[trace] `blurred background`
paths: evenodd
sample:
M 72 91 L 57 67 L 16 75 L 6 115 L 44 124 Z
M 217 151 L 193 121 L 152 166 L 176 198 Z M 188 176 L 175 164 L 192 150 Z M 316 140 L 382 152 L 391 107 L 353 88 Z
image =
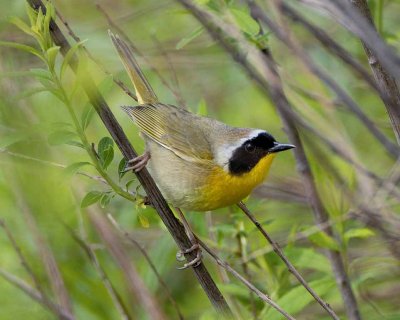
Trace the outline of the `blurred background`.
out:
M 33 288 L 38 285 L 53 300 L 60 276 L 76 319 L 151 319 L 130 290 L 124 277 L 125 273 L 105 243 L 99 226 L 103 221 L 116 234 L 130 264 L 167 319 L 178 319 L 176 307 L 140 250 L 108 223 L 108 214 L 140 244 L 152 261 L 185 319 L 213 319 L 215 315 L 213 308 L 190 270 L 177 271 L 176 245 L 153 209 L 142 204 L 141 197 L 132 202 L 125 198 L 133 192 L 145 195 L 133 174 L 118 175 L 121 152 L 114 147 L 111 162 L 103 167 L 105 174 L 125 193 L 125 197 L 116 195 L 100 176 L 87 152 L 79 146 L 79 138 L 74 131 L 70 111 L 63 100 L 47 90 L 55 84 L 43 74 L 46 64 L 34 54 L 8 46 L 0 46 L 0 217 L 3 227 L 0 231 L 0 319 L 53 319 L 57 316 L 6 279 L 11 275 Z M 346 315 L 330 262 L 324 253 L 326 249 L 340 251 L 363 319 L 400 319 L 399 302 L 400 293 L 399 244 L 399 212 L 398 164 L 371 132 L 301 61 L 266 29 L 265 41 L 278 65 L 286 93 L 298 115 L 312 130 L 298 126 L 320 195 L 337 238 L 328 237 L 317 228 L 292 151 L 279 154 L 272 166 L 268 180 L 246 200 L 247 205 L 311 285 L 344 320 Z M 126 34 L 138 50 L 138 60 L 161 102 L 177 105 L 235 126 L 265 129 L 282 142 L 289 142 L 273 103 L 190 14 L 174 1 L 137 0 L 99 1 L 72 1 L 51 1 L 59 13 L 83 43 L 95 61 L 85 58 L 85 70 L 92 76 L 136 150 L 143 152 L 144 146 L 137 129 L 119 107 L 136 103 L 113 82 L 113 75 L 133 89 L 108 36 L 107 29 Z M 235 206 L 208 213 L 185 213 L 195 232 L 225 260 L 297 319 L 329 319 L 329 317 L 290 273 L 256 229 Z M 288 21 L 292 33 L 302 47 L 354 100 L 388 140 L 397 145 L 384 104 L 366 82 L 298 25 Z M 204 261 L 237 317 L 244 319 L 282 319 L 281 315 L 260 300 L 238 281 L 217 266 L 206 254 Z M 66 67 L 60 86 L 71 97 L 70 103 L 78 120 L 85 123 L 87 140 L 98 148 L 107 142 L 108 133 L 88 102 L 79 79 Z M 329 17 L 292 1 L 295 8 L 344 47 L 369 71 L 368 61 L 360 41 Z M 0 40 L 27 45 L 41 50 L 36 40 L 16 26 L 16 16 L 30 26 L 25 1 L 1 1 L 0 24 Z M 400 49 L 399 1 L 368 1 L 383 38 L 396 49 Z M 260 32 L 256 22 L 250 18 L 245 4 L 240 1 L 214 1 L 234 12 L 238 26 L 248 32 Z M 327 139 L 352 161 L 346 161 L 319 137 Z M 63 60 L 60 54 L 55 59 L 55 70 L 60 70 Z M 197 1 L 210 10 L 212 1 Z M 23 256 L 30 268 L 28 273 L 19 255 Z M 118 303 L 109 292 L 116 292 L 121 299 Z

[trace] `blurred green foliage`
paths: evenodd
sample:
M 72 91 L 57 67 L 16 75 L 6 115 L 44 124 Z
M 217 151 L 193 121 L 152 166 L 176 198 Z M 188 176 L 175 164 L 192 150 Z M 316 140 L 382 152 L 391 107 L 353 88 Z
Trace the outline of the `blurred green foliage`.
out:
M 119 293 L 133 319 L 149 319 L 142 307 L 133 303 L 121 269 L 104 246 L 88 216 L 89 210 L 111 215 L 145 248 L 187 319 L 210 319 L 215 317 L 213 309 L 190 271 L 179 271 L 175 260 L 176 246 L 154 211 L 143 203 L 144 193 L 132 173 L 120 174 L 125 163 L 82 90 L 82 82 L 90 73 L 136 149 L 144 151 L 137 129 L 118 107 L 135 104 L 101 68 L 106 69 L 126 83 L 130 83 L 109 40 L 107 20 L 93 2 L 67 1 L 54 1 L 54 5 L 81 39 L 63 59 L 53 44 L 45 26 L 50 15 L 37 18 L 31 11 L 28 15 L 23 1 L 1 1 L 0 25 L 1 39 L 0 56 L 0 214 L 47 293 L 52 297 L 51 286 L 44 265 L 38 234 L 46 241 L 56 259 L 72 302 L 77 319 L 116 319 L 120 316 L 98 273 L 80 245 L 73 239 L 65 224 L 94 248 L 100 264 Z M 328 260 L 323 253 L 324 248 L 341 251 L 364 319 L 400 319 L 397 300 L 400 295 L 399 266 L 388 250 L 388 245 L 371 226 L 367 226 L 348 215 L 379 196 L 379 204 L 398 217 L 400 206 L 374 182 L 362 175 L 306 130 L 301 132 L 321 195 L 339 239 L 332 239 L 316 227 L 291 153 L 280 154 L 273 165 L 268 182 L 256 190 L 247 201 L 249 207 L 316 291 L 345 319 L 341 298 Z M 103 0 L 98 4 L 129 36 L 146 58 L 138 57 L 148 79 L 163 102 L 184 106 L 194 112 L 216 118 L 231 125 L 266 129 L 281 141 L 287 141 L 273 104 L 207 34 L 194 18 L 173 1 Z M 236 24 L 248 38 L 262 48 L 268 47 L 277 59 L 288 95 L 303 119 L 383 180 L 396 162 L 369 133 L 367 128 L 335 100 L 334 96 L 294 57 L 270 35 L 259 35 L 259 26 L 239 1 L 210 1 L 198 1 L 217 13 L 229 8 L 229 22 Z M 282 262 L 237 208 L 224 208 L 210 214 L 187 213 L 188 219 L 199 236 L 218 249 L 219 254 L 287 311 L 299 319 L 328 319 L 327 315 L 288 271 Z M 394 138 L 384 107 L 372 90 L 337 59 L 328 54 L 305 31 L 293 24 L 293 31 L 306 49 L 348 92 L 386 135 Z M 235 313 L 244 319 L 252 319 L 254 310 L 260 319 L 282 319 L 278 313 L 260 301 L 235 279 L 227 276 L 206 256 L 205 261 Z M 0 278 L 0 319 L 49 319 L 55 317 L 15 287 Z M 133 246 L 127 246 L 128 255 L 145 284 L 169 318 L 176 318 L 176 313 L 164 289 L 140 252 Z M 369 1 L 380 33 L 399 49 L 399 4 L 394 1 Z M 304 10 L 305 14 L 344 46 L 367 67 L 367 61 L 360 43 L 331 20 Z M 10 272 L 33 286 L 32 280 L 21 264 L 3 229 L 0 233 L 0 269 Z M 78 77 L 74 75 L 67 65 L 74 54 L 79 54 Z M 82 49 L 83 44 L 102 67 L 91 60 Z

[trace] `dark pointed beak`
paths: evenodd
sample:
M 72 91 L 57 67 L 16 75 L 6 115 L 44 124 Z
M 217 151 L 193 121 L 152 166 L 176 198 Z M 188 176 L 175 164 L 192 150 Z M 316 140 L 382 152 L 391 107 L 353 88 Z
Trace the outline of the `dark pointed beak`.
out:
M 267 151 L 270 153 L 275 153 L 287 150 L 294 148 L 295 148 L 295 146 L 290 144 L 284 144 L 278 143 L 276 142 L 274 146 Z

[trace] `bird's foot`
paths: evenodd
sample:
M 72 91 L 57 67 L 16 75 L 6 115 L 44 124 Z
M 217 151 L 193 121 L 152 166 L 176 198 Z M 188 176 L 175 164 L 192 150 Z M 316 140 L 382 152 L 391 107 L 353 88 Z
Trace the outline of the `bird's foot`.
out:
M 133 170 L 136 172 L 138 172 L 144 168 L 147 164 L 151 157 L 149 152 L 147 150 L 144 154 L 129 160 L 128 159 L 127 165 L 124 169 L 123 172 L 125 172 Z
M 182 261 L 185 259 L 184 254 L 190 253 L 194 251 L 196 251 L 196 257 L 192 260 L 186 263 L 181 267 L 176 268 L 182 270 L 186 269 L 192 266 L 196 267 L 200 265 L 202 260 L 202 252 L 200 247 L 198 243 L 195 243 L 189 248 L 185 250 L 179 251 L 176 256 L 177 261 Z

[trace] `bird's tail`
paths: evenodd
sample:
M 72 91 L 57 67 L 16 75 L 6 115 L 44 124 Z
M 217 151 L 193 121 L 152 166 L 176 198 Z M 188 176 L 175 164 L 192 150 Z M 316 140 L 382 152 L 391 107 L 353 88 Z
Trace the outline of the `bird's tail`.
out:
M 109 34 L 114 45 L 134 86 L 138 100 L 139 104 L 155 103 L 158 102 L 157 97 L 152 88 L 145 77 L 138 64 L 130 48 L 118 35 L 114 35 L 110 30 Z

